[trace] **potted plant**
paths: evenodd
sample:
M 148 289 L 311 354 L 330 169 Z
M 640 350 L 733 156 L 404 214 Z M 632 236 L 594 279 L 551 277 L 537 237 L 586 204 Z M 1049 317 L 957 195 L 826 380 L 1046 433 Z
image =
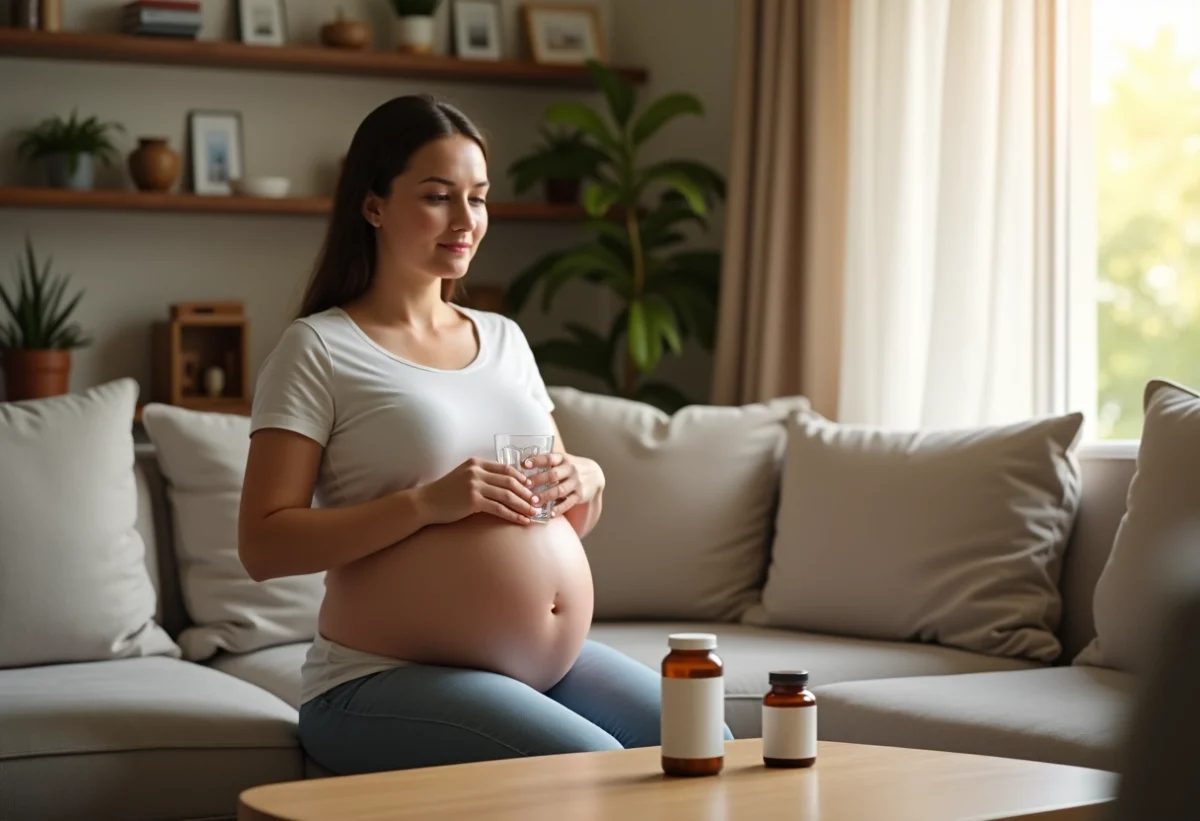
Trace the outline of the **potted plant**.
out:
M 720 251 L 680 248 L 687 238 L 680 229 L 690 222 L 707 231 L 710 206 L 725 196 L 725 180 L 711 167 L 690 159 L 668 159 L 643 165 L 638 154 L 665 124 L 681 115 L 703 115 L 701 101 L 687 93 L 669 93 L 651 102 L 635 117 L 635 89 L 599 63 L 590 60 L 588 67 L 605 95 L 608 117 L 580 101 L 559 102 L 546 109 L 545 121 L 577 130 L 604 158 L 585 182 L 584 204 L 590 218 L 585 225 L 594 236 L 587 243 L 543 256 L 514 280 L 507 294 L 511 312 L 516 314 L 540 285 L 543 311 L 548 312 L 558 291 L 574 279 L 609 290 L 620 307 L 605 335 L 577 323 L 566 324 L 568 335 L 533 346 L 538 362 L 576 370 L 597 377 L 614 393 L 655 405 L 671 413 L 692 400 L 666 381 L 648 379 L 667 352 L 678 355 L 686 338 L 694 337 L 705 350 L 713 347 L 720 272 Z
M 79 121 L 75 109 L 68 120 L 58 116 L 45 119 L 35 128 L 26 131 L 17 148 L 18 156 L 33 161 L 45 159 L 48 183 L 51 187 L 78 190 L 92 189 L 94 178 L 94 158 L 98 157 L 110 165 L 117 156 L 117 152 L 109 137 L 110 132 L 125 130 L 119 123 L 100 122 L 95 115 Z
M 543 141 L 534 151 L 512 163 L 508 171 L 513 180 L 515 193 L 521 194 L 540 180 L 543 184 L 546 201 L 558 204 L 575 204 L 579 202 L 583 179 L 594 177 L 607 156 L 603 151 L 588 142 L 583 132 L 572 129 L 551 129 L 544 125 L 538 127 Z
M 398 19 L 397 33 L 399 50 L 406 53 L 427 54 L 432 52 L 434 28 L 434 17 L 441 0 L 391 0 L 391 4 Z
M 24 258 L 18 258 L 17 286 L 11 293 L 0 283 L 0 299 L 9 317 L 0 327 L 0 360 L 5 376 L 6 400 L 13 401 L 59 395 L 68 392 L 72 350 L 91 343 L 71 318 L 83 295 L 82 291 L 65 300 L 70 276 L 51 274 L 51 257 L 40 269 L 30 239 L 26 237 Z

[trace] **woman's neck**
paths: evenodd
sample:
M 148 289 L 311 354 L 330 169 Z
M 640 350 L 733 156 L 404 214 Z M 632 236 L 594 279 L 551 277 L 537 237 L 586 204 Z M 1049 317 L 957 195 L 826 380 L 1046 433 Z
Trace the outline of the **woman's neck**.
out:
M 402 324 L 417 328 L 428 329 L 444 321 L 446 306 L 441 295 L 441 280 L 436 278 L 424 282 L 420 276 L 378 270 L 369 291 L 359 301 L 359 311 L 363 310 L 380 323 L 389 325 Z

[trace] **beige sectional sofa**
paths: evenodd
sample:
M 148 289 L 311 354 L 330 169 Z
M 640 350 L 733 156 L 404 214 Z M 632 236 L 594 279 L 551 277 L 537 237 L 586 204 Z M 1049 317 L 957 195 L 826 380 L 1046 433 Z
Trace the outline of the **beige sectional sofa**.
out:
M 748 570 L 752 595 L 729 612 L 718 597 L 701 600 L 696 613 L 719 613 L 717 617 L 643 618 L 635 594 L 676 598 L 698 568 L 684 560 L 675 575 L 627 561 L 627 577 L 600 552 L 651 525 L 665 533 L 662 551 L 688 556 L 687 544 L 668 543 L 674 528 L 698 527 L 697 540 L 713 530 L 703 511 L 731 500 L 749 511 L 755 499 L 730 486 L 722 498 L 695 497 L 696 521 L 643 521 L 669 515 L 670 491 L 625 493 L 616 483 L 636 474 L 653 483 L 655 470 L 674 468 L 680 477 L 695 469 L 686 452 L 671 458 L 671 447 L 688 448 L 690 436 L 726 411 L 691 417 L 672 428 L 648 411 L 600 403 L 569 391 L 557 391 L 556 399 L 571 406 L 559 422 L 575 450 L 602 448 L 610 461 L 633 458 L 632 473 L 610 469 L 605 517 L 610 528 L 588 547 L 597 581 L 597 617 L 592 636 L 655 668 L 662 657 L 667 633 L 678 629 L 716 632 L 726 668 L 728 722 L 737 738 L 759 735 L 759 705 L 770 669 L 807 668 L 818 695 L 822 738 L 966 751 L 1109 768 L 1136 682 L 1132 673 L 1070 663 L 1093 636 L 1093 592 L 1113 544 L 1135 468 L 1136 444 L 1086 445 L 1077 451 L 1082 486 L 1061 568 L 1062 620 L 1051 617 L 1062 650 L 1052 662 L 995 653 L 975 652 L 931 641 L 866 638 L 747 623 L 768 575 L 775 526 L 783 527 L 777 500 L 783 438 L 764 440 L 772 462 L 767 475 L 730 463 L 714 466 L 718 484 L 773 477 L 753 514 L 769 522 L 767 533 L 739 535 L 761 552 Z M 198 662 L 174 652 L 86 661 L 27 664 L 0 670 L 0 815 L 12 821 L 70 819 L 202 819 L 234 817 L 238 791 L 259 784 L 321 775 L 299 748 L 296 735 L 300 666 L 308 642 L 300 639 L 238 653 L 224 649 Z M 162 466 L 178 472 L 150 442 L 136 444 L 136 528 L 146 546 L 145 562 L 156 591 L 155 620 L 174 641 L 193 623 L 186 605 L 189 573 L 199 572 L 192 544 L 181 564 L 179 506 L 207 492 L 227 508 L 236 494 L 216 480 L 215 459 L 203 464 L 192 487 L 175 476 L 176 498 L 169 497 Z M 172 436 L 236 435 L 245 420 L 184 415 Z M 242 611 L 239 630 L 288 633 L 274 617 Z M 763 418 L 785 436 L 778 422 L 801 406 L 776 403 Z M 0 446 L 5 425 L 22 427 L 18 411 L 0 409 Z M 766 427 L 737 433 L 742 418 L 719 436 L 739 435 L 748 443 Z M 127 589 L 95 589 L 97 600 L 128 595 Z M 681 600 L 664 612 L 687 613 L 694 603 Z M 691 442 L 710 458 L 720 445 Z M 231 590 L 245 589 L 246 580 L 226 578 Z M 208 526 L 220 517 L 201 505 Z M 712 561 L 740 560 L 727 550 Z M 20 630 L 37 631 L 39 624 L 22 623 Z M 228 522 L 214 525 L 228 539 Z M 6 619 L 21 618 L 0 604 Z

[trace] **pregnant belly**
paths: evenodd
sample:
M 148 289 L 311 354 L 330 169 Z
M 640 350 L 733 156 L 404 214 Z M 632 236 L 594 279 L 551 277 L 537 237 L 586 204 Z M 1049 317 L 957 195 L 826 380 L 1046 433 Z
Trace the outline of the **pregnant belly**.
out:
M 483 513 L 451 524 L 426 527 L 404 541 L 327 574 L 327 588 L 320 615 L 321 634 L 348 647 L 410 661 L 481 669 L 509 675 L 543 692 L 557 682 L 573 665 L 591 624 L 593 597 L 590 569 L 576 532 L 564 518 L 520 527 Z

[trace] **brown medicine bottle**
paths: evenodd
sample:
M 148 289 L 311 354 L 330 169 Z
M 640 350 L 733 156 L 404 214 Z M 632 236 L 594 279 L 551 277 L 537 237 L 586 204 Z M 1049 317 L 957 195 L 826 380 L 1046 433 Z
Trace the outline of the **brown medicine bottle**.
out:
M 716 635 L 704 633 L 674 633 L 668 637 L 669 652 L 662 662 L 662 700 L 661 723 L 662 769 L 668 776 L 703 776 L 720 774 L 724 764 L 724 691 L 723 662 L 715 652 Z
M 815 695 L 806 689 L 809 674 L 805 671 L 777 671 L 769 673 L 770 689 L 762 700 L 763 759 L 765 766 L 788 768 L 809 767 L 815 763 L 817 752 L 817 708 Z

